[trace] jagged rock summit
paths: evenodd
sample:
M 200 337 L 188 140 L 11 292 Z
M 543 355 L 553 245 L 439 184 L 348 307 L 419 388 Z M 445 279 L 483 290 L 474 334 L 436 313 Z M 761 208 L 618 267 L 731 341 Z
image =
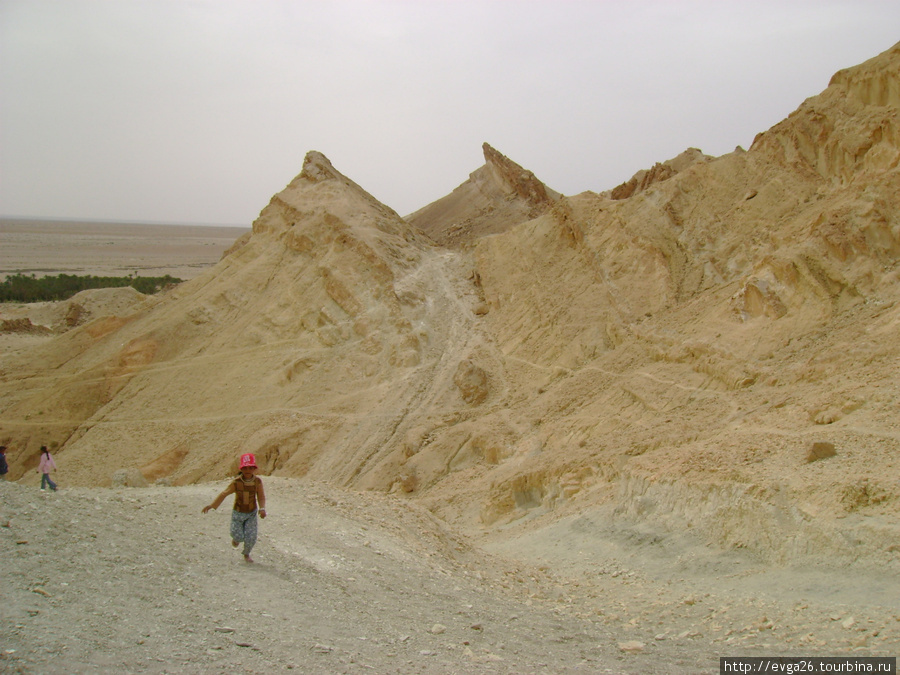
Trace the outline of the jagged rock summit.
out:
M 72 484 L 106 485 L 114 471 L 136 467 L 147 477 L 182 484 L 224 477 L 240 451 L 255 452 L 263 472 L 403 495 L 464 530 L 509 539 L 591 537 L 590 519 L 661 537 L 686 533 L 713 548 L 741 551 L 776 564 L 800 561 L 897 569 L 900 439 L 897 422 L 900 303 L 900 46 L 836 75 L 828 88 L 758 137 L 750 148 L 711 159 L 694 150 L 638 178 L 619 194 L 560 195 L 486 145 L 485 163 L 451 194 L 404 219 L 341 174 L 320 153 L 309 153 L 302 172 L 264 208 L 249 234 L 214 269 L 127 314 L 98 318 L 34 348 L 2 355 L 0 437 L 28 458 L 11 476 L 18 480 L 35 464 L 38 445 L 55 441 L 61 470 Z M 810 462 L 810 448 L 824 444 L 835 451 Z
M 561 197 L 558 193 L 544 185 L 532 172 L 524 169 L 485 142 L 482 147 L 486 164 L 470 174 L 468 179 L 449 194 L 408 216 L 407 221 L 421 229 L 439 244 L 456 248 L 468 246 L 483 236 L 502 232 L 517 224 L 546 212 Z

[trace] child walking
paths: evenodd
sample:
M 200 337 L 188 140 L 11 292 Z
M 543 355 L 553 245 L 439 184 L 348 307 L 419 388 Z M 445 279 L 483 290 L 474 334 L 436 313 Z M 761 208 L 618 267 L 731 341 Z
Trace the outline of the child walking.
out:
M 254 455 L 250 453 L 241 455 L 239 465 L 240 473 L 229 485 L 226 489 L 217 496 L 213 503 L 204 507 L 201 512 L 205 514 L 211 509 L 215 510 L 229 494 L 235 494 L 235 500 L 231 519 L 230 532 L 232 539 L 232 546 L 236 548 L 243 542 L 243 555 L 246 562 L 253 563 L 250 553 L 256 542 L 258 529 L 257 512 L 262 519 L 266 517 L 266 500 L 262 481 L 256 474 L 257 468 Z
M 49 486 L 52 491 L 57 491 L 57 484 L 50 478 L 50 472 L 57 469 L 55 462 L 46 446 L 41 446 L 41 457 L 38 470 L 42 475 L 41 486 L 41 490 L 45 490 L 45 486 Z

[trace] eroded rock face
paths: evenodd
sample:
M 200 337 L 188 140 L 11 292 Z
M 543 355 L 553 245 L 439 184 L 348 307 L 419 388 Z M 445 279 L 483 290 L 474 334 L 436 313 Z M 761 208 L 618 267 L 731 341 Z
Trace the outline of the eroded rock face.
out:
M 827 89 L 821 94 L 808 100 L 789 117 L 756 138 L 751 149 L 761 151 L 783 162 L 792 162 L 829 180 L 838 180 L 846 183 L 863 180 L 879 182 L 878 174 L 897 167 L 900 130 L 896 114 L 899 95 L 895 67 L 900 54 L 900 48 L 896 45 L 888 51 L 856 67 L 843 70 L 834 75 Z
M 65 301 L 6 305 L 0 311 L 1 331 L 15 331 L 30 324 L 32 333 L 62 333 L 76 327 L 104 317 L 127 316 L 136 312 L 143 306 L 154 300 L 131 287 L 104 288 L 81 291 Z
M 612 189 L 609 193 L 610 198 L 617 200 L 626 199 L 646 190 L 652 185 L 668 179 L 696 164 L 706 162 L 714 158 L 703 154 L 699 149 L 690 148 L 673 159 L 655 164 L 651 169 L 637 172 L 631 179 Z
M 29 318 L 25 317 L 24 318 L 10 319 L 0 321 L 0 332 L 5 333 L 30 333 L 45 334 L 51 332 L 48 327 L 33 324 Z
M 488 380 L 488 375 L 484 370 L 474 363 L 469 360 L 465 360 L 460 363 L 456 371 L 454 378 L 454 382 L 459 389 L 463 399 L 471 405 L 477 405 L 484 402 L 487 398 L 489 393 Z

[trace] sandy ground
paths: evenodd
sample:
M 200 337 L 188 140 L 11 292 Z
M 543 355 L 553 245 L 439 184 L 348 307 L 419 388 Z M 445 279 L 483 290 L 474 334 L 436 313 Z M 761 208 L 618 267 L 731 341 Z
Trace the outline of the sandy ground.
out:
M 40 492 L 36 473 L 17 483 L 0 483 L 0 552 L 4 601 L 0 606 L 0 672 L 25 673 L 717 673 L 719 656 L 778 655 L 896 655 L 900 614 L 888 608 L 896 581 L 867 574 L 864 594 L 826 570 L 769 570 L 735 554 L 715 555 L 685 539 L 630 535 L 583 515 L 552 528 L 517 528 L 483 540 L 463 537 L 413 503 L 378 494 L 346 492 L 293 479 L 266 477 L 270 517 L 260 522 L 260 537 L 250 565 L 228 543 L 228 503 L 204 516 L 200 512 L 225 483 L 177 487 L 66 489 L 63 475 L 59 492 Z

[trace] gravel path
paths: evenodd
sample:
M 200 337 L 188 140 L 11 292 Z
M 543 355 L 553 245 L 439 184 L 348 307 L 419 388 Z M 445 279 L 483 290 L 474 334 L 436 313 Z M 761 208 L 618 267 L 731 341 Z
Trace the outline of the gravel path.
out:
M 863 656 L 896 653 L 899 617 L 886 610 L 855 616 L 808 604 L 803 610 L 795 600 L 729 603 L 714 594 L 690 594 L 690 578 L 677 585 L 656 579 L 624 560 L 591 556 L 592 565 L 577 561 L 581 551 L 558 557 L 558 570 L 493 554 L 456 534 L 418 505 L 373 493 L 349 493 L 296 480 L 266 477 L 270 516 L 262 522 L 252 565 L 228 545 L 228 504 L 203 517 L 199 510 L 221 490 L 222 484 L 136 489 L 63 489 L 55 494 L 12 483 L 0 483 L 0 541 L 2 596 L 0 607 L 0 672 L 9 673 L 510 673 L 718 673 L 718 655 L 785 652 L 784 636 L 795 636 L 790 652 L 853 653 L 852 640 L 862 640 Z M 817 624 L 828 646 L 801 640 L 807 618 Z M 552 553 L 552 541 L 531 537 L 531 559 Z M 745 617 L 754 617 L 754 625 L 736 625 Z

